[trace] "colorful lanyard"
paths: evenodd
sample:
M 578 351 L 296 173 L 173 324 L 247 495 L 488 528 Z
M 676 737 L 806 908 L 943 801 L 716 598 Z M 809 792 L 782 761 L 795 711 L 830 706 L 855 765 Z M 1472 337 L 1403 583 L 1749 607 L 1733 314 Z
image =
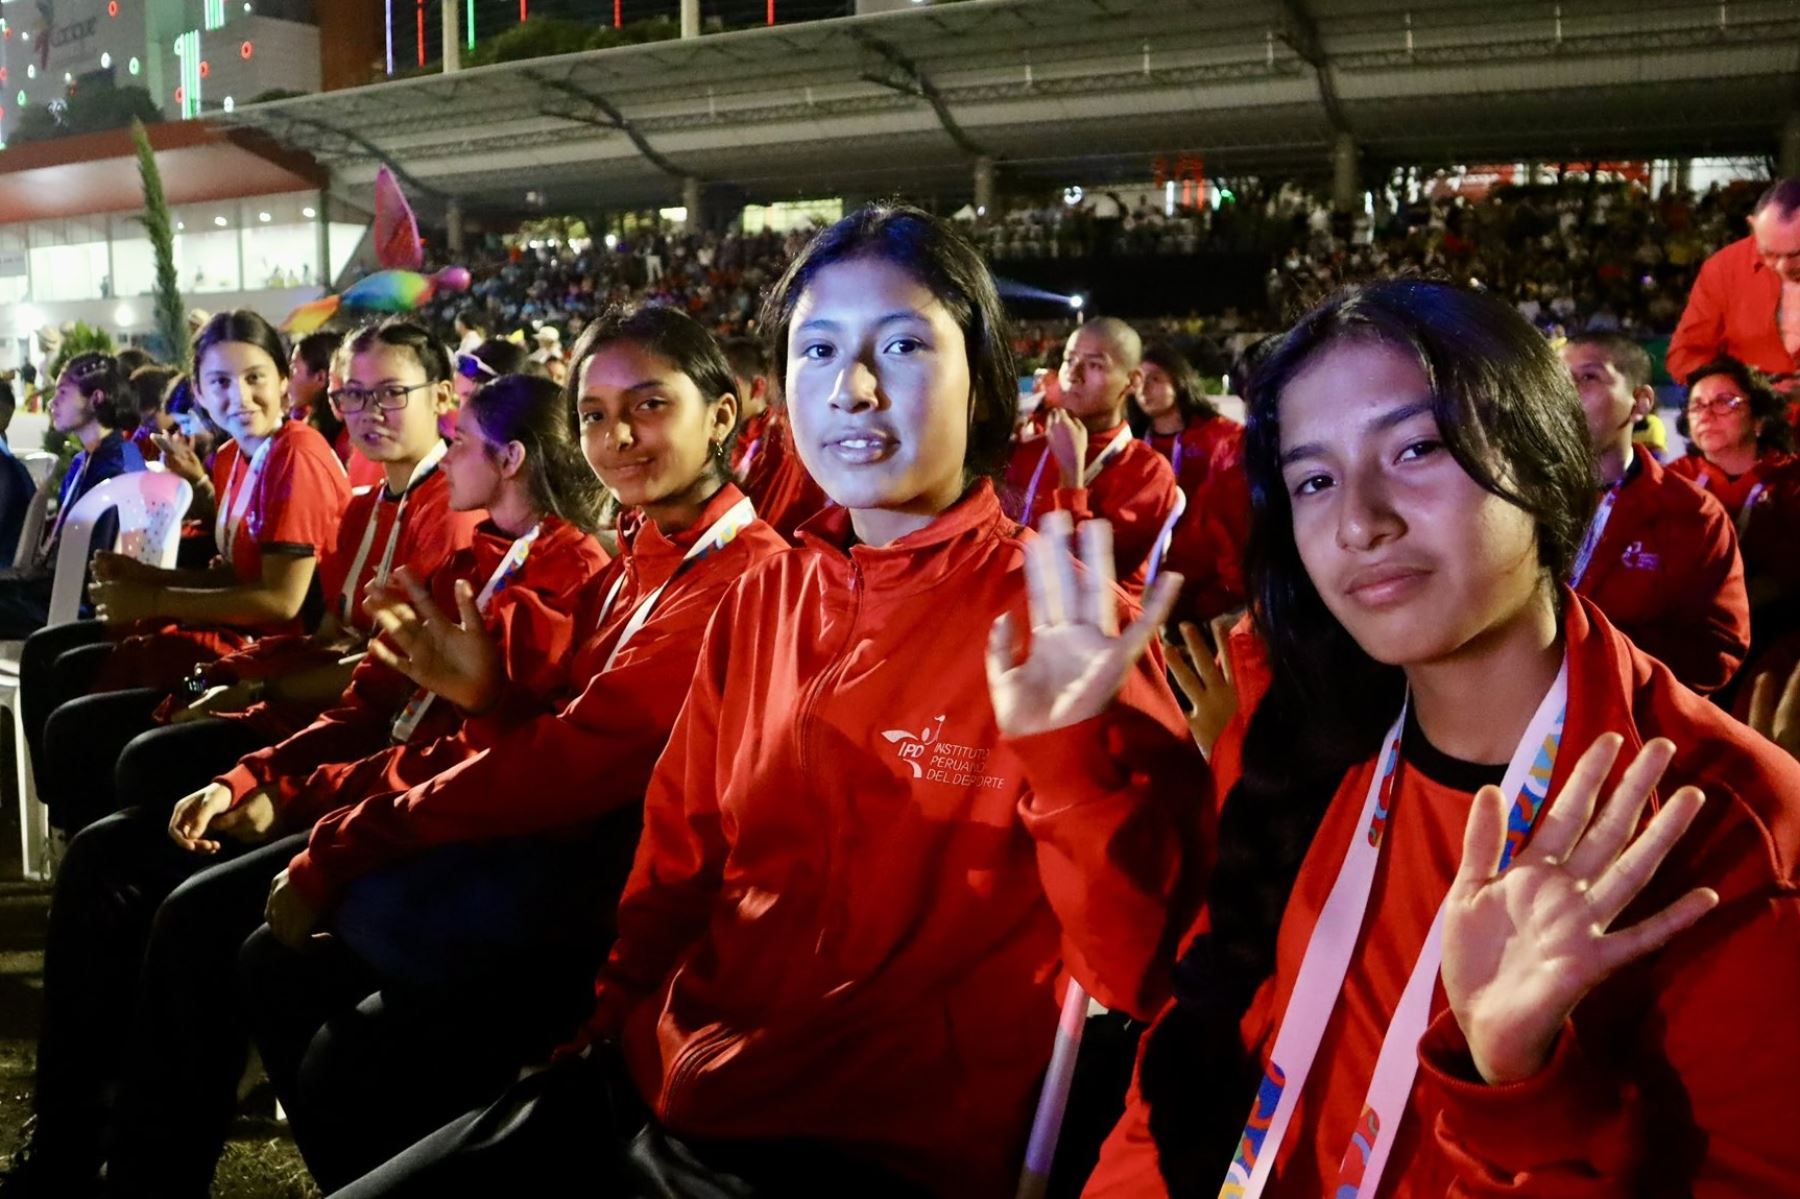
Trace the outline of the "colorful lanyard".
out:
M 1082 487 L 1090 486 L 1108 464 L 1123 451 L 1133 436 L 1129 426 L 1125 426 L 1103 450 L 1085 467 L 1082 477 Z M 1047 464 L 1051 456 L 1050 448 L 1047 444 L 1030 479 L 1019 523 L 1029 527 L 1035 506 L 1035 499 Z
M 752 465 L 755 460 L 759 450 L 762 439 L 760 436 L 751 441 L 746 449 L 736 473 L 736 477 L 740 483 L 748 478 Z
M 1354 838 L 1312 932 L 1247 1123 L 1221 1189 L 1219 1199 L 1258 1199 L 1271 1177 L 1280 1148 L 1346 978 L 1366 916 L 1399 766 L 1408 700 L 1385 739 L 1382 764 L 1369 786 L 1360 817 L 1367 836 Z M 1376 1193 L 1418 1070 L 1417 1047 L 1430 1019 L 1430 1004 L 1441 961 L 1445 904 L 1441 904 L 1386 1032 L 1356 1128 L 1347 1131 L 1348 1144 L 1332 1194 L 1340 1199 L 1371 1199 Z M 1566 658 L 1506 768 L 1502 790 L 1518 798 L 1511 808 L 1500 871 L 1507 869 L 1545 804 L 1567 712 L 1568 665 Z
M 385 548 L 373 577 L 376 582 L 385 582 L 395 555 L 405 512 L 413 490 L 419 481 L 435 468 L 447 452 L 447 444 L 440 439 L 429 454 L 415 467 L 399 500 Z M 342 624 L 348 626 L 353 623 L 352 616 L 356 609 L 356 594 L 360 577 L 372 547 L 385 493 L 383 484 L 383 492 L 371 509 L 358 550 L 353 560 L 340 597 L 339 616 Z
M 741 499 L 707 529 L 685 555 L 672 574 L 636 607 L 610 652 L 601 670 L 610 670 L 624 646 L 647 622 L 656 604 L 666 590 L 684 570 L 732 542 L 740 532 L 757 518 L 751 499 L 746 497 Z M 597 627 L 605 624 L 622 589 L 628 570 L 622 570 L 604 600 Z
M 1570 575 L 1569 584 L 1571 588 L 1578 588 L 1599 545 L 1619 494 L 1628 479 L 1631 463 L 1628 458 L 1625 471 L 1618 480 L 1607 488 L 1600 501 L 1579 549 Z
M 541 530 L 541 525 L 536 525 L 515 541 L 492 573 L 476 599 L 477 611 L 485 615 L 493 598 L 525 564 L 533 544 Z M 393 721 L 389 732 L 394 743 L 406 743 L 411 739 L 436 698 L 435 692 L 421 687 Z
M 220 503 L 215 530 L 216 540 L 223 558 L 227 563 L 231 562 L 236 539 L 276 437 L 272 435 L 257 448 L 236 487 L 229 490 L 229 503 Z M 236 479 L 238 463 L 234 461 L 233 475 Z M 238 462 L 242 462 L 240 445 L 240 454 Z

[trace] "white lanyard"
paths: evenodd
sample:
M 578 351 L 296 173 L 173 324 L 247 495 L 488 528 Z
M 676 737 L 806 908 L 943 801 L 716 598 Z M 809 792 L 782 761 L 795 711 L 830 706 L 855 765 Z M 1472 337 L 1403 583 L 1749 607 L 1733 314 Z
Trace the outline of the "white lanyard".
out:
M 65 485 L 59 500 L 57 515 L 47 534 L 40 540 L 36 556 L 40 563 L 47 560 L 75 503 L 72 497 L 78 493 L 95 453 L 83 453 L 80 471 L 75 474 L 72 485 Z
M 1628 475 L 1621 475 L 1620 480 L 1607 488 L 1600 501 L 1581 544 L 1568 582 L 1571 588 L 1578 588 L 1588 569 L 1593 556 L 1599 545 L 1619 494 L 1628 479 Z
M 1108 464 L 1123 451 L 1133 436 L 1129 426 L 1124 426 L 1113 439 L 1084 469 L 1081 482 L 1083 487 L 1090 486 Z M 1019 523 L 1029 527 L 1035 506 L 1035 500 L 1041 480 L 1051 455 L 1051 449 L 1047 444 L 1029 482 Z
M 397 547 L 406 508 L 415 485 L 441 461 L 447 451 L 447 444 L 439 438 L 434 447 L 414 469 L 399 499 L 384 551 L 373 577 L 376 582 L 384 582 L 388 576 Z M 358 550 L 353 560 L 340 597 L 340 620 L 346 626 L 351 625 L 356 606 L 356 594 L 360 577 L 373 544 L 376 527 L 379 522 L 382 503 L 386 493 L 384 483 L 382 492 L 371 509 Z
M 235 489 L 230 491 L 228 497 L 229 503 L 220 503 L 215 532 L 222 559 L 231 563 L 236 539 L 271 449 L 277 437 L 272 435 L 256 450 Z M 240 443 L 238 460 L 233 465 L 233 477 L 237 476 L 238 464 L 242 462 L 242 448 Z
M 1368 790 L 1358 824 L 1368 835 L 1354 837 L 1311 935 L 1248 1121 L 1219 1195 L 1241 1199 L 1258 1199 L 1271 1176 L 1286 1132 L 1343 987 L 1365 918 L 1393 796 L 1407 708 L 1406 703 L 1383 743 L 1383 755 Z M 1442 960 L 1442 903 L 1386 1031 L 1357 1127 L 1343 1130 L 1346 1147 L 1338 1182 L 1328 1193 L 1347 1199 L 1369 1199 L 1376 1193 L 1418 1070 L 1417 1046 L 1429 1022 L 1430 1001 Z M 1499 869 L 1504 871 L 1528 836 L 1545 802 L 1567 710 L 1568 666 L 1566 656 L 1554 683 L 1543 698 L 1509 764 L 1501 787 L 1506 795 L 1518 797 L 1509 810 L 1507 840 Z
M 672 574 L 636 607 L 610 652 L 601 670 L 610 670 L 624 646 L 645 624 L 665 590 L 684 569 L 728 544 L 757 517 L 751 500 L 744 496 L 706 530 L 684 556 Z M 610 616 L 629 569 L 621 571 L 605 598 L 597 625 L 603 625 Z
M 507 553 L 493 571 L 475 601 L 478 612 L 485 615 L 495 594 L 505 586 L 513 574 L 522 568 L 541 529 L 540 523 L 513 542 Z M 404 743 L 410 740 L 435 700 L 436 693 L 421 687 L 393 721 L 390 730 L 391 739 L 396 743 Z

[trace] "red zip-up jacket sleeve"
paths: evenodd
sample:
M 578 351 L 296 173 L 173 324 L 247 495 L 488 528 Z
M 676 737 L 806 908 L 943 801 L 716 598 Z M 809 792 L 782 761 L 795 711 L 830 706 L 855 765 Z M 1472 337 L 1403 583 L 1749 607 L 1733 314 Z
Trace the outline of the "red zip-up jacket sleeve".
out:
M 1153 644 L 1127 679 L 1121 695 L 1099 715 L 1078 724 L 1007 742 L 1023 763 L 1030 790 L 1019 806 L 1024 825 L 1036 841 L 1040 880 L 1062 927 L 1063 958 L 1074 977 L 1104 1006 L 1150 1020 L 1167 994 L 1176 941 L 1193 917 L 1206 867 L 1203 855 L 1213 843 L 1211 777 L 1166 687 L 1160 650 Z
M 687 947 L 700 937 L 722 883 L 723 864 L 730 848 L 722 833 L 718 799 L 721 783 L 716 777 L 718 718 L 729 660 L 729 630 L 738 616 L 741 584 L 729 590 L 708 624 L 684 703 L 645 793 L 644 823 L 634 864 L 617 912 L 617 940 L 596 981 L 596 1006 L 588 1026 L 590 1035 L 603 1039 L 615 1038 L 633 1004 L 659 986 Z
M 1133 594 L 1141 593 L 1148 561 L 1164 526 L 1175 509 L 1179 491 L 1173 470 L 1162 456 L 1142 442 L 1134 441 L 1086 487 L 1066 488 L 1059 486 L 1049 492 L 1051 502 L 1034 517 L 1034 525 L 1041 520 L 1041 511 L 1067 511 L 1076 523 L 1103 517 L 1112 524 L 1116 576 L 1120 584 Z M 1056 462 L 1046 463 L 1045 489 L 1055 478 Z
M 305 849 L 292 862 L 289 878 L 316 907 L 327 907 L 350 881 L 383 865 L 439 845 L 534 834 L 589 823 L 617 809 L 640 803 L 687 695 L 706 626 L 725 591 L 750 565 L 782 547 L 773 534 L 744 533 L 718 558 L 671 587 L 610 668 L 593 675 L 582 692 L 559 712 L 549 708 L 534 719 L 516 719 L 532 692 L 515 684 L 508 689 L 513 699 L 498 728 L 490 717 L 469 720 L 470 741 L 486 747 L 456 766 L 407 791 L 379 793 L 320 818 Z
M 1724 288 L 1727 265 L 1721 252 L 1708 258 L 1701 266 L 1665 356 L 1665 365 L 1669 376 L 1678 383 L 1684 383 L 1692 371 L 1718 357 L 1725 351 L 1729 299 Z
M 1800 1196 L 1800 1147 L 1790 1095 L 1800 1068 L 1800 1029 L 1792 1018 L 1791 997 L 1800 992 L 1800 896 L 1749 897 L 1704 916 L 1712 937 L 1672 943 L 1661 966 L 1657 1000 L 1638 1030 L 1647 1044 L 1641 1060 L 1658 1060 L 1682 1078 L 1687 1111 L 1676 1114 L 1652 1110 L 1635 1079 L 1606 1069 L 1584 1050 L 1576 1023 L 1566 1023 L 1550 1061 L 1536 1076 L 1508 1086 L 1486 1086 L 1476 1073 L 1461 1031 L 1448 1011 L 1440 1014 L 1421 1041 L 1422 1081 L 1442 1104 L 1435 1130 L 1439 1145 L 1457 1167 L 1456 1199 L 1518 1196 L 1617 1199 L 1660 1193 L 1649 1162 L 1689 1156 L 1695 1162 L 1685 1194 L 1700 1199 Z

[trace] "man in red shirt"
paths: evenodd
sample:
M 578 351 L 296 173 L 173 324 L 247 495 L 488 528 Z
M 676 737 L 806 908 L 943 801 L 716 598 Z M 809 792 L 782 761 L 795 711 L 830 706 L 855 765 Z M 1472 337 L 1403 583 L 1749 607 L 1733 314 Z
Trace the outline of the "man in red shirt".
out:
M 1651 408 L 1650 360 L 1642 347 L 1619 333 L 1593 332 L 1572 337 L 1560 353 L 1579 390 L 1599 468 L 1602 498 L 1570 581 L 1644 652 L 1659 659 L 1688 687 L 1703 694 L 1717 690 L 1731 678 L 1749 650 L 1750 616 L 1742 563 L 1731 518 L 1719 500 L 1632 447 L 1632 425 Z
M 1703 264 L 1667 353 L 1667 370 L 1677 382 L 1685 383 L 1694 368 L 1727 354 L 1764 371 L 1778 389 L 1800 398 L 1800 177 L 1777 181 L 1759 199 L 1749 222 L 1751 234 L 1721 249 Z

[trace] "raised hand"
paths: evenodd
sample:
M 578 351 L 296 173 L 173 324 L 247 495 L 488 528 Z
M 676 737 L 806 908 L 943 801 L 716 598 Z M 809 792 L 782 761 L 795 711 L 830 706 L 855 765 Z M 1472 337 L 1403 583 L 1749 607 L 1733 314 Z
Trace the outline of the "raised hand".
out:
M 1179 592 L 1182 577 L 1170 571 L 1159 576 L 1146 597 L 1144 611 L 1122 634 L 1118 629 L 1113 587 L 1113 555 L 1110 523 L 1102 520 L 1085 521 L 1080 530 L 1081 558 L 1079 565 L 1070 551 L 1071 521 L 1067 513 L 1051 512 L 1045 516 L 1038 534 L 1027 543 L 1025 561 L 1031 630 L 1029 654 L 1023 660 L 1011 613 L 996 619 L 988 643 L 986 663 L 990 693 L 999 729 L 1004 736 L 1020 737 L 1076 724 L 1102 712 L 1119 692 L 1126 676 L 1155 635 Z
M 1191 734 L 1204 755 L 1210 759 L 1213 747 L 1225 727 L 1238 710 L 1239 702 L 1229 670 L 1207 645 L 1198 628 L 1190 622 L 1183 622 L 1179 627 L 1182 645 L 1167 644 L 1167 659 L 1170 672 L 1192 708 L 1187 718 Z
M 1800 665 L 1796 665 L 1783 684 L 1774 672 L 1765 672 L 1755 679 L 1747 722 L 1751 728 L 1776 744 L 1791 756 L 1800 759 Z
M 1081 486 L 1085 471 L 1088 434 L 1085 425 L 1061 408 L 1051 410 L 1048 416 L 1046 435 L 1050 450 L 1059 468 L 1061 487 L 1074 488 Z
M 380 661 L 471 714 L 485 712 L 497 702 L 503 679 L 500 651 L 477 608 L 472 588 L 466 580 L 458 580 L 454 587 L 461 622 L 448 619 L 424 587 L 404 568 L 394 571 L 385 585 L 373 581 L 365 593 L 365 609 L 373 614 L 384 635 L 370 642 L 370 652 Z
M 197 486 L 207 478 L 204 464 L 194 451 L 190 439 L 177 432 L 153 434 L 152 439 L 161 451 L 163 462 L 169 471 Z
M 1492 785 L 1477 793 L 1467 824 L 1461 864 L 1447 899 L 1441 979 L 1480 1076 L 1495 1085 L 1531 1077 L 1549 1060 L 1559 1029 L 1581 999 L 1595 986 L 1627 964 L 1661 947 L 1718 903 L 1718 894 L 1704 887 L 1690 891 L 1668 907 L 1630 928 L 1609 932 L 1612 923 L 1646 885 L 1699 811 L 1703 795 L 1693 786 L 1678 789 L 1639 833 L 1642 809 L 1675 753 L 1672 742 L 1655 739 L 1637 755 L 1604 805 L 1596 811 L 1597 798 L 1623 741 L 1611 732 L 1597 739 L 1583 756 L 1507 873 L 1497 874 L 1507 833 L 1508 798 Z

